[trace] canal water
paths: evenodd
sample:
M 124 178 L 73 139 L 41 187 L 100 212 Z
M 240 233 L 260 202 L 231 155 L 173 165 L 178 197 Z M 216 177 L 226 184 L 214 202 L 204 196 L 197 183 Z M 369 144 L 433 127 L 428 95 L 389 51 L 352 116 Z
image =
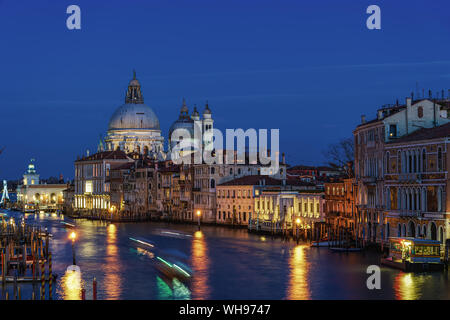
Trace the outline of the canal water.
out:
M 416 274 L 406 273 L 381 266 L 381 290 L 369 290 L 366 285 L 368 265 L 379 264 L 380 255 L 371 252 L 361 253 L 341 253 L 331 252 L 326 248 L 311 248 L 306 244 L 298 244 L 267 236 L 249 234 L 246 230 L 209 226 L 202 226 L 199 232 L 197 226 L 159 223 L 123 223 L 107 224 L 99 221 L 77 220 L 73 221 L 62 216 L 41 213 L 37 215 L 26 215 L 27 222 L 43 225 L 53 236 L 50 247 L 53 257 L 53 271 L 58 274 L 53 296 L 57 299 L 81 299 L 80 288 L 85 287 L 87 300 L 92 298 L 92 279 L 96 278 L 98 285 L 98 299 L 449 299 L 449 277 L 445 272 Z M 192 271 L 192 282 L 189 288 L 177 282 L 172 288 L 161 279 L 153 266 L 156 251 L 185 261 Z M 61 221 L 74 223 L 77 236 L 75 243 L 76 264 L 81 268 L 81 274 L 78 278 L 73 272 L 66 272 L 67 267 L 72 264 L 72 245 L 68 235 L 73 230 L 62 227 Z M 21 284 L 22 299 L 30 299 L 32 291 L 39 297 L 40 285 Z M 10 298 L 14 290 L 12 283 L 3 287 L 2 298 L 8 290 Z M 153 244 L 154 248 L 140 245 L 129 237 Z M 18 218 L 23 214 L 10 213 Z

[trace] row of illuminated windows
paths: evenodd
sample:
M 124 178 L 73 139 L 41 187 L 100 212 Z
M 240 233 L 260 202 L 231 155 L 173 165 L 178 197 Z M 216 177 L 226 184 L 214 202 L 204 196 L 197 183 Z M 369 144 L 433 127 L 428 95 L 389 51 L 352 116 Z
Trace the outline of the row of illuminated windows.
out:
M 222 189 L 217 191 L 217 197 L 220 198 L 237 198 L 251 198 L 252 193 L 251 190 L 226 190 Z
M 227 211 L 229 212 L 223 211 L 218 211 L 218 220 L 219 220 L 223 221 L 228 219 L 232 219 L 236 221 L 240 221 L 247 222 L 247 213 L 245 212 L 235 212 L 233 215 L 233 212 Z

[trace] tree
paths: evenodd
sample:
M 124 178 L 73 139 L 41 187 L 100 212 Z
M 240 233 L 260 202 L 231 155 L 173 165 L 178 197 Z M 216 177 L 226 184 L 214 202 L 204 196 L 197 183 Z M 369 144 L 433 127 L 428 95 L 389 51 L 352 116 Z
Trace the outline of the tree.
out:
M 340 171 L 348 177 L 353 177 L 354 146 L 354 142 L 353 138 L 345 138 L 336 143 L 329 145 L 327 150 L 324 151 L 324 155 L 327 160 L 329 166 L 336 169 Z

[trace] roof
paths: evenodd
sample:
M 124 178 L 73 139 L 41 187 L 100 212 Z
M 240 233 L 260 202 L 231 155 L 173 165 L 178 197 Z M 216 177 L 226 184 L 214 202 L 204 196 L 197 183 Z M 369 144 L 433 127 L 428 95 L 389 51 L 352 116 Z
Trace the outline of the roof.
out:
M 219 184 L 219 186 L 234 186 L 241 185 L 252 186 L 257 185 L 274 186 L 283 185 L 283 181 L 280 179 L 271 178 L 270 176 L 258 175 L 252 175 L 248 176 L 244 176 L 239 178 L 234 179 L 230 181 Z M 299 186 L 314 186 L 314 184 L 302 181 L 298 181 L 286 180 L 286 185 Z
M 448 123 L 437 127 L 429 128 L 422 128 L 410 134 L 394 140 L 387 144 L 392 144 L 408 142 L 414 141 L 427 140 L 433 139 L 440 138 L 450 137 L 450 122 Z
M 121 170 L 132 169 L 130 168 L 134 167 L 135 163 L 133 162 L 127 162 L 129 163 L 125 163 L 117 165 L 111 167 L 111 170 Z
M 158 168 L 158 172 L 163 173 L 173 173 L 180 172 L 180 166 L 172 165 L 174 166 L 164 167 L 160 167 Z
M 124 151 L 118 150 L 114 150 L 116 151 L 107 151 L 99 152 L 89 156 L 84 157 L 80 159 L 76 160 L 76 162 L 81 161 L 88 161 L 103 160 L 107 159 L 116 160 L 125 160 L 129 159 L 129 158 Z
M 32 185 L 28 185 L 26 186 L 30 189 L 35 188 L 67 188 L 67 184 L 63 183 L 65 184 L 44 184 Z

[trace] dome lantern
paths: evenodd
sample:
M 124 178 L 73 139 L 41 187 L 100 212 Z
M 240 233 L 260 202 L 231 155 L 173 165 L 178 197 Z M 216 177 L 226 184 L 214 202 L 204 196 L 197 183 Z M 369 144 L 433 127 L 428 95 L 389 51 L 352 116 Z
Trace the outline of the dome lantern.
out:
M 144 102 L 143 96 L 141 91 L 141 87 L 139 82 L 136 78 L 136 72 L 137 71 L 133 70 L 133 78 L 129 83 L 125 99 L 125 103 L 143 104 Z

